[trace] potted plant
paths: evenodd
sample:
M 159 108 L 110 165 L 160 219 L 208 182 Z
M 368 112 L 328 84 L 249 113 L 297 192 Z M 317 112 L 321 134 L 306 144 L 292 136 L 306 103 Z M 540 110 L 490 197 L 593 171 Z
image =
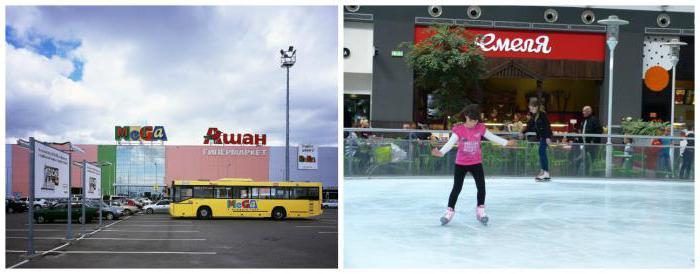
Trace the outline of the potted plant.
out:
M 457 113 L 467 104 L 481 101 L 477 96 L 478 82 L 481 75 L 484 71 L 485 59 L 479 46 L 474 43 L 476 36 L 467 32 L 465 28 L 441 24 L 430 26 L 426 31 L 435 34 L 428 38 L 414 45 L 412 42 L 404 42 L 399 45 L 400 48 L 407 48 L 408 52 L 405 59 L 410 68 L 414 70 L 416 87 L 426 91 L 431 91 L 435 99 L 434 106 L 437 111 L 437 115 L 443 119 L 443 123 L 447 127 L 448 123 L 459 122 L 453 115 Z
M 621 123 L 622 131 L 624 135 L 641 135 L 652 136 L 657 135 L 657 131 L 666 127 L 669 125 L 669 122 L 662 122 L 644 121 L 640 119 L 634 120 L 630 117 L 626 117 Z M 653 139 L 649 138 L 642 139 L 638 138 L 633 138 L 633 144 L 647 145 L 651 145 Z

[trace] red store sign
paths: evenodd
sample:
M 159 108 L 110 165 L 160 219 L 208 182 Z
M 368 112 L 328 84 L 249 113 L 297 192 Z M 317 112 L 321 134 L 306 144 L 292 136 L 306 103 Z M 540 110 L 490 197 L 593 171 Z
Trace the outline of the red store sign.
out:
M 575 60 L 605 62 L 605 33 L 550 32 L 530 30 L 509 30 L 474 28 L 469 28 L 465 30 L 475 36 L 475 43 L 479 45 L 486 57 L 547 59 L 560 60 Z M 415 44 L 430 37 L 434 34 L 427 31 L 428 26 L 415 26 Z

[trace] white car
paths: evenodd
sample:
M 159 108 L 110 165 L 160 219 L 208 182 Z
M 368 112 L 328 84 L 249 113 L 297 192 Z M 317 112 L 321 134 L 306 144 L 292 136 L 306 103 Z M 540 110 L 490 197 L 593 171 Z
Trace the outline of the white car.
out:
M 145 214 L 165 213 L 169 213 L 170 201 L 171 200 L 160 200 L 154 204 L 147 205 L 142 209 L 147 213 Z
M 33 205 L 35 210 L 39 210 L 38 209 L 50 207 L 51 204 L 45 199 L 39 199 L 35 198 Z M 25 204 L 28 204 L 28 198 L 21 198 L 20 201 Z
M 143 205 L 146 206 L 144 205 L 149 205 L 153 204 L 153 200 L 152 202 L 149 198 L 137 198 L 139 199 L 135 199 Z
M 322 203 L 322 208 L 336 208 L 338 207 L 338 203 L 337 200 L 333 199 L 331 200 L 327 200 L 323 202 Z

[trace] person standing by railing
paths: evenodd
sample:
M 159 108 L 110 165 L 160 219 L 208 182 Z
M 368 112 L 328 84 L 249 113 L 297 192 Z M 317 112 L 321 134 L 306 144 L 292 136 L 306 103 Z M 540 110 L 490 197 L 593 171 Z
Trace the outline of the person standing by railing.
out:
M 457 157 L 455 163 L 454 184 L 449 197 L 447 211 L 441 219 L 442 226 L 450 222 L 455 213 L 455 205 L 462 188 L 464 179 L 467 173 L 471 173 L 475 181 L 477 189 L 477 196 L 476 219 L 485 225 L 489 220 L 485 212 L 485 196 L 486 194 L 484 172 L 482 164 L 482 158 L 481 143 L 482 137 L 487 139 L 502 146 L 513 146 L 516 144 L 515 140 L 507 140 L 492 134 L 480 120 L 479 109 L 478 105 L 474 104 L 465 107 L 457 117 L 465 117 L 465 123 L 456 125 L 452 128 L 452 133 L 448 142 L 439 150 L 435 147 L 432 151 L 432 155 L 436 157 L 442 157 L 450 151 L 455 144 L 458 144 L 458 148 Z
M 680 145 L 681 145 L 680 153 L 682 160 L 679 176 L 680 179 L 688 179 L 690 175 L 690 171 L 693 164 L 694 156 L 694 139 L 686 139 L 689 138 L 694 138 L 694 132 L 690 129 L 685 129 L 681 132 L 687 138 L 682 140 Z
M 663 177 L 668 178 L 672 177 L 671 171 L 670 160 L 670 147 L 672 144 L 672 138 L 665 138 L 663 137 L 659 139 L 659 143 L 662 147 L 659 151 L 657 158 L 657 170 L 663 172 Z M 670 126 L 668 126 L 663 129 L 663 136 L 670 136 Z
M 538 181 L 547 181 L 551 179 L 549 172 L 549 166 L 547 154 L 547 148 L 551 143 L 552 132 L 549 121 L 541 103 L 537 99 L 530 102 L 528 107 L 531 118 L 524 129 L 519 134 L 519 138 L 522 139 L 527 132 L 536 132 L 536 138 L 539 139 L 539 155 L 541 170 L 535 179 Z
M 601 142 L 601 137 L 586 137 L 585 134 L 603 134 L 603 129 L 599 121 L 593 114 L 592 106 L 584 106 L 582 110 L 583 119 L 579 133 L 585 135 L 577 139 L 581 144 L 581 150 L 582 156 L 581 158 L 584 162 L 584 175 L 589 175 L 590 167 L 597 157 L 599 149 L 599 145 Z M 587 159 L 590 159 L 590 164 L 586 163 Z

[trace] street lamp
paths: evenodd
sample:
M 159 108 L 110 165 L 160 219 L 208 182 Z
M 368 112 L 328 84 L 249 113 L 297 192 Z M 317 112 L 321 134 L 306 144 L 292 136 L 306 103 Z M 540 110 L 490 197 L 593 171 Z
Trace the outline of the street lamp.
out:
M 99 203 L 99 227 L 103 226 L 102 225 L 102 205 L 104 202 L 103 196 L 102 187 L 100 187 L 100 195 L 98 205 Z M 105 162 L 99 162 L 99 164 L 101 168 L 107 166 L 112 167 L 112 163 L 107 161 L 103 161 Z M 111 179 L 111 173 L 108 172 L 108 183 Z
M 673 38 L 670 42 L 661 43 L 661 45 L 670 47 L 671 53 L 671 60 L 673 67 L 672 77 L 671 100 L 671 107 L 670 126 L 671 124 L 670 132 L 670 136 L 674 138 L 674 131 L 675 109 L 675 90 L 676 70 L 676 66 L 679 60 L 680 47 L 688 44 L 684 42 L 681 42 L 677 39 Z M 672 147 L 671 147 L 670 152 L 670 159 L 671 173 L 673 176 L 674 160 L 674 151 Z M 673 140 L 670 145 L 673 146 Z
M 158 185 L 159 180 L 158 179 L 158 175 L 157 162 L 154 161 L 153 164 L 154 162 L 155 172 L 154 185 Z M 156 187 L 153 192 L 158 191 L 158 188 Z
M 606 25 L 606 29 L 607 37 L 606 42 L 610 53 L 609 58 L 608 103 L 608 114 L 607 125 L 608 129 L 607 131 L 606 156 L 606 177 L 612 177 L 612 144 L 611 140 L 612 126 L 612 114 L 613 74 L 614 54 L 614 50 L 618 42 L 619 30 L 619 26 L 628 24 L 628 21 L 620 19 L 615 15 L 610 15 L 609 17 L 598 21 L 599 24 Z
M 287 80 L 286 85 L 287 89 L 286 98 L 286 139 L 285 162 L 285 181 L 289 182 L 289 69 L 295 64 L 296 58 L 296 50 L 293 46 L 289 46 L 288 50 L 280 50 L 281 56 L 281 67 L 286 68 L 287 72 Z

